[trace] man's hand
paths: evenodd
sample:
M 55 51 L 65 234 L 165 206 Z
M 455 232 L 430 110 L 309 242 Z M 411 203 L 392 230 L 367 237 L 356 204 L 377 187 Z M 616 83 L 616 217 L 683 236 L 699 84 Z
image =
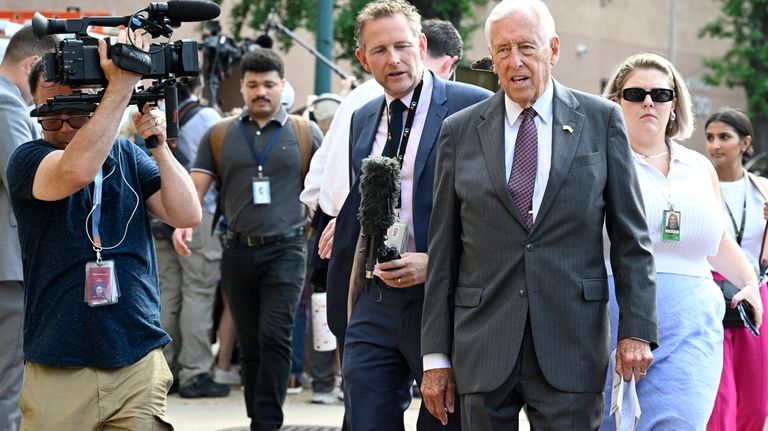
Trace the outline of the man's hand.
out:
M 396 288 L 405 288 L 425 283 L 427 270 L 428 256 L 426 253 L 404 253 L 400 259 L 379 263 L 378 267 L 381 271 L 379 276 L 381 280 L 391 287 Z
M 156 107 L 148 105 L 145 105 L 142 114 L 138 112 L 134 114 L 132 119 L 137 131 L 145 140 L 153 135 L 157 136 L 158 142 L 161 144 L 166 142 L 166 123 L 165 114 Z
M 332 218 L 329 222 L 322 233 L 318 245 L 318 254 L 321 259 L 329 259 L 331 255 L 333 244 L 335 229 L 336 218 Z
M 98 50 L 100 58 L 100 65 L 109 83 L 109 87 L 119 87 L 120 90 L 132 92 L 136 84 L 138 83 L 142 76 L 139 74 L 122 69 L 115 65 L 111 59 L 107 57 L 107 47 L 106 42 L 102 39 L 98 39 Z M 144 51 L 148 50 L 150 43 L 147 32 L 140 28 L 134 32 L 131 30 L 121 29 L 118 34 L 117 43 L 130 43 L 128 40 L 128 32 L 131 32 L 131 39 L 135 47 Z
M 621 375 L 625 381 L 630 381 L 634 374 L 636 383 L 644 378 L 652 362 L 653 357 L 651 351 L 649 343 L 644 341 L 632 338 L 625 338 L 618 341 L 616 353 L 616 372 Z
M 173 231 L 172 240 L 174 248 L 179 255 L 184 256 L 190 256 L 192 253 L 190 249 L 187 244 L 192 241 L 193 232 L 193 228 L 186 228 L 180 229 L 178 228 Z
M 455 380 L 452 368 L 438 368 L 424 371 L 421 388 L 422 399 L 430 413 L 441 422 L 444 427 L 448 422 L 448 413 L 454 413 L 454 408 Z

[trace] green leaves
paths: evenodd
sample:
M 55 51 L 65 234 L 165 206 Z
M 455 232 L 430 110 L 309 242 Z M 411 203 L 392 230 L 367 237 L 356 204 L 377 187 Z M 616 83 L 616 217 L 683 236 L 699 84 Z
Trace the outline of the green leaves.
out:
M 768 149 L 768 125 L 756 120 L 768 117 L 768 0 L 719 0 L 722 4 L 722 15 L 704 26 L 698 33 L 700 38 L 731 40 L 731 45 L 722 57 L 705 59 L 703 63 L 709 72 L 705 74 L 704 81 L 711 85 L 719 85 L 724 84 L 729 87 L 740 87 L 744 88 L 748 101 L 747 111 L 752 119 L 756 134 L 754 141 L 758 150 Z
M 298 28 L 304 28 L 311 32 L 315 32 L 317 25 L 317 1 L 333 1 L 331 0 L 235 0 L 230 19 L 235 37 L 239 39 L 244 28 L 253 28 L 259 35 L 264 29 L 264 25 L 271 11 L 275 11 L 275 19 L 292 31 Z M 486 5 L 489 0 L 410 0 L 420 11 L 424 19 L 437 18 L 451 21 L 459 30 L 466 43 L 468 37 L 479 25 L 472 13 L 472 5 Z M 355 66 L 360 67 L 354 56 L 356 45 L 354 34 L 356 14 L 370 1 L 366 0 L 335 0 L 334 5 L 334 42 L 342 49 L 336 53 L 335 58 L 350 59 Z M 280 49 L 286 50 L 292 46 L 293 41 L 283 35 L 273 31 L 271 36 L 276 37 Z M 313 46 L 311 39 L 308 43 Z M 222 0 L 216 0 L 219 4 Z

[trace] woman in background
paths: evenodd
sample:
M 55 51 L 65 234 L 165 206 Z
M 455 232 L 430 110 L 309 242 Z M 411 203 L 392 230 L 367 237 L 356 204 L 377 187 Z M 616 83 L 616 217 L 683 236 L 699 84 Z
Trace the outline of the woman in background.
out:
M 657 305 L 659 336 L 659 347 L 653 351 L 653 363 L 636 387 L 642 413 L 637 430 L 701 430 L 705 427 L 715 401 L 722 365 L 724 303 L 721 291 L 711 278 L 710 265 L 728 277 L 741 289 L 733 300 L 746 299 L 762 314 L 755 272 L 734 241 L 725 231 L 716 174 L 706 157 L 679 144 L 674 140 L 688 138 L 693 130 L 690 96 L 682 76 L 666 59 L 654 54 L 640 54 L 629 57 L 617 68 L 608 83 L 603 96 L 620 104 L 625 119 L 653 246 L 657 276 Z M 612 377 L 608 377 L 606 387 L 606 417 L 601 429 L 615 429 L 615 419 L 609 416 Z M 611 324 L 614 349 L 619 316 L 614 294 L 611 288 Z M 673 226 L 669 216 L 674 213 L 675 217 Z
M 718 175 L 722 199 L 721 210 L 725 218 L 726 230 L 738 243 L 757 273 L 765 226 L 763 209 L 768 198 L 768 180 L 747 173 L 743 166 L 745 156 L 751 155 L 753 130 L 749 118 L 737 109 L 725 108 L 711 115 L 705 124 L 706 150 Z M 715 405 L 707 427 L 708 431 L 762 431 L 768 415 L 768 335 L 762 334 L 756 338 L 736 319 L 736 326 L 727 325 L 724 332 L 723 369 Z M 764 310 L 768 301 L 768 287 L 761 285 L 760 290 Z M 730 282 L 715 274 L 716 281 L 726 284 Z

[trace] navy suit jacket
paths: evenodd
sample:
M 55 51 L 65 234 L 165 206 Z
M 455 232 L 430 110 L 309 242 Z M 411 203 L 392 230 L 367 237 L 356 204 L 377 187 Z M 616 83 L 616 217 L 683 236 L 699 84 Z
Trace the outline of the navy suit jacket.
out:
M 327 281 L 328 321 L 333 334 L 343 338 L 347 322 L 347 303 L 350 275 L 360 229 L 357 214 L 360 202 L 359 185 L 359 175 L 363 159 L 371 154 L 377 130 L 382 117 L 384 95 L 374 99 L 355 111 L 351 121 L 350 140 L 352 147 L 351 160 L 354 182 L 336 220 L 332 254 L 329 264 Z M 490 97 L 492 93 L 476 86 L 443 80 L 432 74 L 433 88 L 428 111 L 418 149 L 415 163 L 412 206 L 415 243 L 417 252 L 427 252 L 428 231 L 432 208 L 432 194 L 437 141 L 443 120 L 454 113 Z

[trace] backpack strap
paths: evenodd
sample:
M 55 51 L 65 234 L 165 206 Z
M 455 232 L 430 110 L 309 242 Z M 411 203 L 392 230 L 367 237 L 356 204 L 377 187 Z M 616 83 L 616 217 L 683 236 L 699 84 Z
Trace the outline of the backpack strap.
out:
M 291 114 L 290 117 L 299 148 L 301 160 L 301 185 L 303 189 L 305 178 L 309 170 L 310 163 L 313 153 L 313 140 L 309 122 L 305 117 L 298 115 Z M 310 238 L 313 232 L 311 221 L 314 215 L 312 210 L 306 205 L 307 222 L 305 224 L 305 237 Z
M 313 148 L 312 134 L 308 120 L 302 116 L 298 115 L 290 114 L 290 118 L 299 147 L 301 159 L 301 173 L 302 185 L 308 172 Z
M 178 112 L 178 124 L 180 128 L 186 124 L 190 119 L 194 117 L 196 113 L 204 107 L 199 101 L 195 100 L 184 105 Z
M 237 116 L 232 116 L 221 120 L 212 127 L 210 138 L 210 143 L 213 161 L 216 167 L 218 177 L 221 178 L 221 172 L 220 157 L 224 143 L 224 139 L 230 127 L 237 118 Z
M 231 116 L 221 120 L 215 124 L 212 128 L 209 141 L 213 160 L 216 168 L 216 171 L 219 181 L 221 181 L 221 172 L 220 157 L 224 143 L 224 139 L 230 127 L 238 117 L 236 116 Z M 221 192 L 217 196 L 217 202 L 211 228 L 211 233 L 214 234 L 220 218 L 222 214 Z

